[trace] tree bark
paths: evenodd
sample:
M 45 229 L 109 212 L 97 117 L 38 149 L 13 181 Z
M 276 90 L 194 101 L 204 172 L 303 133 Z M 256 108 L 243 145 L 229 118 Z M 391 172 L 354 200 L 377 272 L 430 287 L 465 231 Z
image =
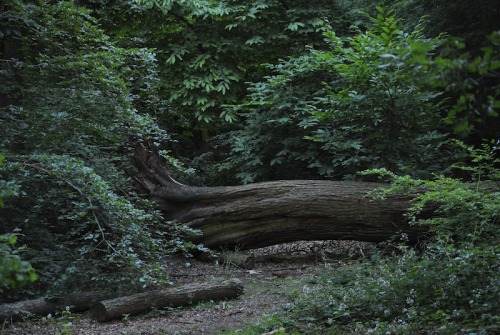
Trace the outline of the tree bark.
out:
M 313 180 L 287 180 L 250 184 L 241 186 L 197 187 L 184 185 L 172 179 L 157 155 L 138 143 L 135 153 L 136 163 L 139 170 L 137 187 L 147 194 L 165 214 L 167 219 L 176 220 L 202 232 L 202 235 L 192 238 L 195 243 L 202 243 L 209 248 L 255 248 L 301 240 L 355 240 L 377 242 L 387 240 L 396 234 L 405 233 L 409 240 L 417 240 L 423 231 L 421 227 L 408 224 L 405 213 L 409 206 L 409 198 L 395 197 L 384 200 L 376 200 L 367 196 L 368 192 L 385 185 L 377 183 Z
M 243 285 L 237 278 L 219 283 L 205 283 L 185 285 L 181 287 L 150 291 L 100 302 L 94 309 L 94 314 L 97 320 L 101 322 L 121 317 L 126 314 L 136 314 L 147 311 L 153 308 L 176 307 L 191 305 L 202 301 L 213 300 L 231 299 L 243 294 Z
M 22 301 L 0 305 L 0 321 L 2 322 L 6 320 L 16 320 L 28 317 L 37 316 L 47 316 L 47 315 L 61 310 L 68 306 L 73 311 L 79 312 L 89 309 L 100 300 L 108 299 L 112 296 L 109 292 L 101 291 L 95 291 L 93 292 L 76 292 L 69 295 L 65 298 L 55 299 L 44 299 L 46 298 Z

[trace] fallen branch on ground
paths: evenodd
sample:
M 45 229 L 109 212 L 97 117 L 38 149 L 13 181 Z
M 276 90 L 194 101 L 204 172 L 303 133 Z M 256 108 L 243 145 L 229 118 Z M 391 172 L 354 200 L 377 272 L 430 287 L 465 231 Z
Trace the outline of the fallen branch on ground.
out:
M 179 287 L 150 291 L 103 301 L 96 305 L 94 309 L 94 314 L 97 320 L 101 322 L 122 317 L 124 315 L 132 315 L 148 311 L 154 308 L 176 307 L 192 305 L 202 301 L 230 299 L 234 298 L 242 294 L 244 289 L 240 280 L 236 279 L 233 279 L 222 282 L 216 283 L 202 283 L 186 285 Z
M 76 292 L 71 294 L 64 298 L 52 299 L 48 299 L 42 298 L 38 299 L 21 301 L 13 303 L 9 303 L 0 305 L 0 321 L 13 321 L 28 317 L 39 316 L 46 316 L 62 310 L 67 307 L 70 307 L 70 310 L 76 312 L 88 310 L 99 301 L 113 297 L 109 292 L 101 291 L 94 291 L 92 292 Z

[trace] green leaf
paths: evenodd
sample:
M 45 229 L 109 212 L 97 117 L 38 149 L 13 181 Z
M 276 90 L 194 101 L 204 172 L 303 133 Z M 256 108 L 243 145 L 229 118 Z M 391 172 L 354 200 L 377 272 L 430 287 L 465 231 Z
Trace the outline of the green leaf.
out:
M 245 44 L 249 45 L 253 45 L 260 44 L 264 43 L 266 41 L 260 36 L 255 36 L 245 41 Z
M 300 28 L 298 27 L 305 27 L 306 25 L 304 23 L 300 22 L 293 22 L 289 24 L 286 29 L 290 30 L 291 31 L 296 31 Z

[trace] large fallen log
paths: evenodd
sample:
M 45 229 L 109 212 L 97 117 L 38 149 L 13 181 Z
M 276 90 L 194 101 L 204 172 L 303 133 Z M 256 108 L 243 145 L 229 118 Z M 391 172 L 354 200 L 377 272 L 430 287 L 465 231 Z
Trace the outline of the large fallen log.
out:
M 409 205 L 409 198 L 395 197 L 384 200 L 376 200 L 366 196 L 368 192 L 384 185 L 377 183 L 355 182 L 343 182 L 319 180 L 287 180 L 250 184 L 241 186 L 197 187 L 185 185 L 173 180 L 159 158 L 154 152 L 138 143 L 135 153 L 136 164 L 139 170 L 137 180 L 139 189 L 146 193 L 166 215 L 167 219 L 176 220 L 202 232 L 201 236 L 194 237 L 192 241 L 202 243 L 208 247 L 245 248 L 254 248 L 301 240 L 354 240 L 378 242 L 386 240 L 397 234 L 404 233 L 411 240 L 416 241 L 423 231 L 421 227 L 409 225 L 405 213 Z
M 237 279 L 233 279 L 218 283 L 205 283 L 185 285 L 181 287 L 150 291 L 103 301 L 97 304 L 94 309 L 94 314 L 97 320 L 101 322 L 121 317 L 124 315 L 131 315 L 145 312 L 153 308 L 174 307 L 186 306 L 197 303 L 202 301 L 230 299 L 237 297 L 243 293 L 243 284 Z
M 112 297 L 111 293 L 104 291 L 91 291 L 89 292 L 76 292 L 71 294 L 64 298 L 52 299 L 48 299 L 42 298 L 38 299 L 21 301 L 13 303 L 1 304 L 0 307 L 0 321 L 3 322 L 6 320 L 11 321 L 34 316 L 46 316 L 62 310 L 69 306 L 71 311 L 79 312 L 89 309 L 94 305 L 101 300 L 108 299 Z

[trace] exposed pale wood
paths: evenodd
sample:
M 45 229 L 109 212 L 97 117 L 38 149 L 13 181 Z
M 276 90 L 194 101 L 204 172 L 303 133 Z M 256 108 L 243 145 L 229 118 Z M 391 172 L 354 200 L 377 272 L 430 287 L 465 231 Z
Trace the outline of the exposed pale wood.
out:
M 184 185 L 172 179 L 157 155 L 140 144 L 136 147 L 136 160 L 139 170 L 138 179 L 138 187 L 148 195 L 166 215 L 168 219 L 175 219 L 193 228 L 201 230 L 203 234 L 192 239 L 212 248 L 222 247 L 229 248 L 254 248 L 301 240 L 354 240 L 378 242 L 386 240 L 397 234 L 405 233 L 410 240 L 417 240 L 422 232 L 420 227 L 409 225 L 404 215 L 409 205 L 409 198 L 394 197 L 386 200 L 375 200 L 367 196 L 368 192 L 385 185 L 376 183 L 315 180 L 289 180 L 258 183 L 239 186 L 199 187 Z M 430 207 L 426 215 L 433 211 Z
M 130 315 L 145 312 L 153 308 L 174 307 L 185 306 L 208 300 L 215 300 L 232 299 L 242 294 L 244 289 L 240 280 L 236 279 L 233 279 L 222 282 L 216 283 L 202 283 L 185 285 L 181 287 L 150 291 L 103 301 L 96 305 L 94 309 L 94 315 L 98 321 L 105 321 L 121 317 L 124 315 Z

